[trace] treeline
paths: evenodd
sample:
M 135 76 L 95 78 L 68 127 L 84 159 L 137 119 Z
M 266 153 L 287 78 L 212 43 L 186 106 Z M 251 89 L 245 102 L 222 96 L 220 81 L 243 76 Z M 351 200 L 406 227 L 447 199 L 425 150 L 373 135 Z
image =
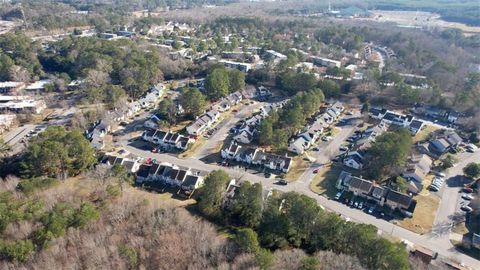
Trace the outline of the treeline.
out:
M 214 101 L 226 96 L 231 93 L 241 90 L 245 87 L 245 74 L 240 71 L 236 69 L 228 69 L 221 66 L 212 66 L 210 71 L 206 78 L 205 85 L 205 94 L 209 99 Z
M 314 199 L 293 192 L 280 194 L 274 191 L 269 197 L 265 198 L 260 184 L 251 185 L 247 182 L 235 191 L 234 196 L 225 198 L 225 191 L 230 178 L 224 171 L 214 171 L 205 180 L 205 184 L 199 192 L 198 201 L 198 208 L 203 215 L 221 224 L 232 226 L 238 230 L 236 237 L 243 248 L 255 251 L 257 259 L 264 263 L 268 262 L 268 250 L 284 249 L 290 247 L 301 248 L 312 254 L 321 250 L 331 250 L 336 253 L 342 253 L 357 257 L 365 268 L 372 269 L 409 269 L 408 255 L 404 247 L 399 243 L 393 243 L 379 236 L 375 227 L 369 225 L 346 222 L 337 215 L 323 211 Z
M 282 108 L 277 111 L 272 111 L 260 124 L 258 128 L 257 138 L 259 145 L 268 145 L 272 146 L 277 150 L 285 150 L 288 146 L 288 139 L 299 131 L 305 126 L 306 120 L 319 111 L 321 105 L 324 100 L 324 96 L 321 90 L 317 88 L 312 89 L 304 92 L 301 92 L 296 95 Z

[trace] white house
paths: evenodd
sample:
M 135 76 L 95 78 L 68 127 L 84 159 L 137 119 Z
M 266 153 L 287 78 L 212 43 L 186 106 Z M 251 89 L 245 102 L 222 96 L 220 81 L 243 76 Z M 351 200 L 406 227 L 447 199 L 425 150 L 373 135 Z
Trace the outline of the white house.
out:
M 343 163 L 346 166 L 357 170 L 361 170 L 363 168 L 364 164 L 364 154 L 360 153 L 362 152 L 355 151 L 353 152 L 348 154 L 348 156 L 344 158 Z
M 215 110 L 210 110 L 210 111 L 199 117 L 199 118 L 186 128 L 187 132 L 191 135 L 196 135 L 196 136 L 200 135 L 213 125 L 213 124 L 217 122 L 220 116 L 219 112 Z

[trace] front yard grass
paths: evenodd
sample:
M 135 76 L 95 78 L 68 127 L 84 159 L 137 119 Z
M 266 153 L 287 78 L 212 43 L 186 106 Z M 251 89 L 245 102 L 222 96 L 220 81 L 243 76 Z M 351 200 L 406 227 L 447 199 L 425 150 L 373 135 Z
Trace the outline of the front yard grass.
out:
M 198 137 L 196 141 L 185 151 L 179 154 L 178 157 L 181 158 L 186 158 L 190 157 L 194 155 L 198 149 L 202 148 L 202 146 L 206 143 L 206 139 L 202 136 L 200 137 Z
M 332 198 L 336 195 L 337 190 L 335 186 L 337 179 L 341 172 L 341 166 L 329 164 L 321 168 L 315 176 L 310 184 L 310 189 L 314 192 L 324 196 Z
M 289 172 L 285 175 L 284 179 L 290 182 L 296 181 L 310 166 L 311 162 L 307 160 L 306 161 L 304 156 L 300 156 L 296 156 L 292 158 L 292 166 Z
M 431 133 L 439 129 L 438 128 L 438 127 L 427 125 L 426 127 L 421 130 L 413 137 L 413 141 L 414 143 L 426 140 Z
M 425 196 L 419 195 L 413 198 L 418 202 L 412 217 L 397 221 L 398 225 L 404 228 L 419 234 L 424 234 L 431 231 L 440 200 L 437 196 L 432 194 Z

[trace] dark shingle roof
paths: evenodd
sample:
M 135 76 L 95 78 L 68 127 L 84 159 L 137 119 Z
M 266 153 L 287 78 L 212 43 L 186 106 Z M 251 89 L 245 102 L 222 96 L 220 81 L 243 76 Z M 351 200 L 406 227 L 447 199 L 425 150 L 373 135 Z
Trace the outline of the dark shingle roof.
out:
M 401 193 L 396 191 L 390 190 L 387 194 L 386 200 L 389 201 L 396 203 L 400 205 L 404 208 L 406 209 L 409 208 L 410 204 L 412 203 L 412 199 L 409 195 Z
M 370 181 L 357 177 L 351 177 L 351 178 L 348 184 L 349 186 L 349 187 L 353 188 L 358 189 L 366 193 L 369 193 L 373 185 L 374 184 Z
M 147 178 L 149 174 L 150 170 L 152 166 L 150 165 L 142 164 L 142 166 L 141 164 L 137 173 L 137 177 L 140 177 Z

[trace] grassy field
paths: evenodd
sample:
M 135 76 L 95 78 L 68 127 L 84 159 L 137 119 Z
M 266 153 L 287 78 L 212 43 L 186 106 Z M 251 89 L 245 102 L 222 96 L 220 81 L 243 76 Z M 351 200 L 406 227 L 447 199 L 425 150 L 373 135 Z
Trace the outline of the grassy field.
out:
M 420 195 L 413 198 L 417 200 L 417 205 L 412 218 L 406 218 L 397 222 L 398 225 L 404 228 L 419 234 L 423 234 L 427 233 L 432 230 L 433 224 L 440 200 L 437 196 L 433 195 L 424 196 Z
M 333 166 L 329 165 L 323 167 L 319 171 L 314 178 L 310 184 L 310 188 L 313 192 L 329 197 L 333 197 L 337 191 L 335 184 L 341 171 L 341 166 Z
M 288 180 L 290 182 L 296 181 L 309 167 L 310 166 L 310 162 L 306 160 L 304 160 L 304 156 L 297 156 L 292 158 L 292 167 L 290 171 L 285 175 L 284 179 Z

